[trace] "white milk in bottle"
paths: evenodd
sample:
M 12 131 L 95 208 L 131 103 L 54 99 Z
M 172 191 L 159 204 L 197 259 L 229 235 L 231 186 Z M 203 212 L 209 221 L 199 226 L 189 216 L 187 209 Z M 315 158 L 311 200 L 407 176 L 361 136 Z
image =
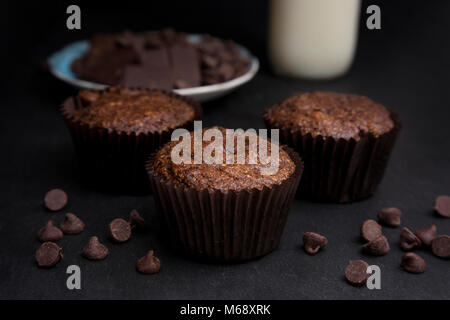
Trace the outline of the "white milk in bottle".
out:
M 354 55 L 357 39 L 360 5 L 360 0 L 272 0 L 270 10 L 269 55 L 275 72 L 285 75 L 311 79 L 328 79 L 342 75 L 349 69 Z

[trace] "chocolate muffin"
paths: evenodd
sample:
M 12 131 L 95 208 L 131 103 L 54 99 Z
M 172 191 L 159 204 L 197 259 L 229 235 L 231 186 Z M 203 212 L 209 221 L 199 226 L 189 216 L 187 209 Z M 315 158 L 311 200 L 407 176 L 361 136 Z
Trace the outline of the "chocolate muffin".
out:
M 218 143 L 213 153 L 217 160 L 213 163 L 204 159 L 200 162 L 195 163 L 194 145 L 198 144 L 205 151 L 212 141 L 195 141 L 193 132 L 189 133 L 191 148 L 184 162 L 174 161 L 172 155 L 180 142 L 174 141 L 167 143 L 155 154 L 150 157 L 147 163 L 147 169 L 158 209 L 165 221 L 173 241 L 179 247 L 188 255 L 210 260 L 223 261 L 239 261 L 251 259 L 267 254 L 278 246 L 288 213 L 303 170 L 303 164 L 297 153 L 285 146 L 277 148 L 267 140 L 257 136 L 256 133 L 246 132 L 247 136 L 245 152 L 240 154 L 236 146 L 231 150 L 227 150 L 227 142 L 226 128 L 214 127 L 223 137 L 222 143 Z M 250 147 L 249 141 L 253 136 L 259 145 L 265 144 L 268 154 L 279 152 L 275 167 L 262 160 L 257 148 Z
M 145 162 L 149 155 L 170 139 L 172 131 L 177 128 L 192 128 L 193 121 L 201 117 L 201 106 L 192 100 L 175 94 L 158 90 L 112 87 L 103 91 L 80 91 L 76 96 L 68 98 L 61 107 L 61 112 L 72 136 L 81 167 L 81 171 L 88 179 L 89 184 L 118 193 L 141 194 L 149 193 L 148 180 L 145 171 Z
M 348 202 L 355 201 L 372 196 L 384 173 L 388 160 L 401 126 L 396 113 L 364 96 L 352 94 L 345 94 L 329 92 L 313 92 L 298 94 L 268 108 L 263 115 L 267 127 L 273 129 L 280 129 L 280 141 L 290 146 L 300 154 L 305 164 L 305 170 L 299 189 L 300 195 L 315 201 L 326 202 Z

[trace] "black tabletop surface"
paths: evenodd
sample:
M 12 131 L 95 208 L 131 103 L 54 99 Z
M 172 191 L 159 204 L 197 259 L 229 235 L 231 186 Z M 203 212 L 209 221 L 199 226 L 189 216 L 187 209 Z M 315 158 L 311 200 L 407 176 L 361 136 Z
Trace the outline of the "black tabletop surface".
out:
M 0 280 L 0 298 L 61 299 L 364 299 L 450 299 L 450 261 L 437 258 L 428 250 L 417 250 L 427 263 L 427 272 L 419 275 L 410 274 L 400 269 L 402 252 L 399 246 L 400 229 L 383 228 L 392 250 L 384 257 L 370 257 L 361 253 L 359 226 L 365 219 L 374 218 L 381 207 L 394 206 L 403 209 L 402 224 L 414 230 L 436 223 L 439 234 L 450 234 L 450 220 L 438 217 L 432 210 L 432 202 L 437 195 L 450 193 L 450 152 L 449 39 L 448 2 L 437 1 L 434 6 L 408 0 L 397 7 L 378 0 L 383 12 L 382 30 L 367 31 L 362 20 L 359 46 L 353 67 L 347 75 L 334 81 L 312 82 L 278 77 L 272 74 L 265 58 L 265 21 L 266 4 L 252 3 L 262 22 L 258 27 L 255 21 L 246 28 L 244 16 L 252 16 L 252 8 L 248 3 L 238 12 L 239 1 L 232 1 L 227 5 L 219 5 L 214 12 L 235 13 L 239 27 L 222 28 L 223 23 L 208 16 L 203 24 L 198 19 L 170 20 L 170 14 L 153 23 L 139 22 L 144 15 L 138 10 L 115 10 L 86 9 L 86 23 L 79 33 L 65 29 L 65 5 L 40 7 L 41 16 L 12 8 L 7 32 L 8 76 L 4 80 L 0 106 Z M 351 204 L 323 204 L 294 200 L 279 249 L 261 259 L 241 264 L 206 264 L 184 258 L 171 248 L 161 231 L 152 196 L 140 197 L 112 195 L 84 188 L 81 183 L 71 139 L 57 109 L 61 100 L 77 91 L 51 77 L 40 65 L 46 56 L 64 44 L 102 30 L 141 29 L 156 29 L 165 25 L 171 25 L 188 31 L 209 32 L 225 37 L 232 37 L 252 49 L 262 59 L 262 68 L 255 79 L 234 93 L 204 105 L 204 125 L 219 125 L 232 128 L 263 128 L 261 114 L 265 107 L 299 91 L 326 90 L 364 94 L 396 110 L 400 115 L 403 127 L 384 177 L 375 195 L 369 199 Z M 66 236 L 60 241 L 65 257 L 54 269 L 38 269 L 33 257 L 40 244 L 36 238 L 37 231 L 49 219 L 61 221 L 65 212 L 74 212 L 86 222 L 86 230 L 78 236 Z M 126 244 L 112 244 L 107 238 L 107 223 L 116 217 L 127 217 L 131 209 L 136 209 L 152 222 L 152 230 L 146 234 L 136 234 Z M 343 272 L 349 260 L 361 258 L 381 268 L 381 290 L 352 287 L 345 282 Z M 110 249 L 110 256 L 103 261 L 94 262 L 83 259 L 79 253 L 91 235 L 97 235 Z M 42 208 L 45 191 L 55 187 L 62 187 L 69 194 L 69 204 L 61 213 L 51 213 Z M 315 257 L 307 255 L 301 248 L 303 234 L 307 230 L 327 235 L 330 244 Z M 151 276 L 137 274 L 134 262 L 152 248 L 163 263 L 161 273 Z M 82 290 L 68 290 L 66 268 L 73 263 L 81 267 Z M 125 16 L 123 20 L 113 19 L 119 14 Z

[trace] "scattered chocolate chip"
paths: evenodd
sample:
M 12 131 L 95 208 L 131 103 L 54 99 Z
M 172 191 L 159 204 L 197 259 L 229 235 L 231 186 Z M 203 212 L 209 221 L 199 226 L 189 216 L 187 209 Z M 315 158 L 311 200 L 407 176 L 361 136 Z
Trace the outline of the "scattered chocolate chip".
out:
M 421 245 L 421 241 L 412 231 L 405 227 L 404 227 L 401 232 L 400 237 L 400 246 L 402 249 L 407 251 L 412 249 Z
M 108 249 L 105 245 L 101 244 L 96 236 L 92 236 L 94 237 L 91 237 L 87 245 L 83 248 L 82 255 L 86 258 L 92 260 L 101 260 L 105 258 L 109 254 L 109 250 Z
M 426 268 L 426 264 L 425 260 L 418 255 L 414 253 L 410 252 L 406 253 L 402 256 L 401 264 L 401 267 L 406 271 L 412 273 L 416 273 L 416 274 L 425 272 Z
M 36 254 L 36 260 L 39 267 L 51 267 L 57 264 L 62 257 L 62 252 L 61 254 L 62 249 L 56 244 L 53 242 L 45 242 L 37 249 Z
M 441 258 L 450 258 L 450 236 L 446 235 L 438 235 L 432 242 L 432 252 L 437 256 Z
M 137 210 L 133 209 L 130 213 L 129 223 L 132 228 L 145 229 L 148 227 L 146 222 L 142 216 L 141 216 Z
M 138 260 L 136 266 L 137 270 L 141 273 L 146 274 L 154 274 L 159 272 L 161 267 L 161 265 L 160 260 L 156 257 L 154 255 L 154 251 L 150 250 L 146 255 Z
M 68 198 L 66 193 L 61 189 L 53 189 L 49 191 L 48 191 L 45 196 L 44 201 L 46 208 L 47 208 L 52 211 L 58 211 L 65 207 L 68 201 Z
M 361 260 L 351 260 L 345 270 L 345 276 L 348 282 L 356 286 L 360 286 L 364 284 L 369 276 L 368 272 L 367 274 L 367 269 L 369 266 L 365 261 Z
M 378 217 L 381 222 L 386 225 L 392 227 L 396 227 L 400 226 L 401 222 L 401 210 L 397 208 L 393 207 L 387 207 L 389 208 L 384 208 L 379 211 L 378 213 Z
M 304 247 L 305 251 L 309 254 L 312 255 L 316 254 L 319 250 L 320 249 L 324 247 L 328 244 L 328 241 L 326 237 L 316 233 L 312 232 L 306 232 L 303 237 Z
M 389 252 L 390 248 L 388 241 L 386 237 L 382 235 L 380 235 L 375 239 L 363 245 L 363 251 L 367 253 L 375 256 L 379 256 L 387 254 Z
M 427 228 L 421 229 L 416 231 L 415 234 L 421 241 L 425 246 L 430 246 L 432 241 L 436 237 L 437 233 L 437 229 L 435 225 L 431 225 Z
M 129 223 L 123 219 L 119 218 L 115 218 L 109 225 L 109 228 L 110 234 L 112 238 L 113 239 L 118 242 L 123 242 L 128 241 L 131 235 L 131 227 Z
M 369 241 L 375 240 L 376 238 L 382 234 L 382 227 L 374 220 L 369 219 L 369 220 L 364 221 L 362 225 L 361 226 L 361 236 L 364 240 Z
M 435 199 L 433 208 L 440 216 L 450 218 L 450 196 L 444 195 L 440 195 Z
M 77 234 L 81 233 L 84 229 L 85 225 L 84 222 L 75 215 L 72 213 L 67 213 L 64 220 L 60 225 L 61 230 L 66 234 Z
M 53 220 L 49 220 L 44 227 L 39 230 L 38 235 L 38 239 L 42 242 L 57 241 L 63 238 L 63 233 L 58 227 L 54 226 Z

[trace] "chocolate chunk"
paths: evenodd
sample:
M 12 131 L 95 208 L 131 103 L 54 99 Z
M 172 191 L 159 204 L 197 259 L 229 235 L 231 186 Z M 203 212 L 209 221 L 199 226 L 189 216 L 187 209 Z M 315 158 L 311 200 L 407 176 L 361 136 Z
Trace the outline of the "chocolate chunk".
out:
M 219 62 L 218 58 L 214 56 L 205 54 L 207 55 L 203 55 L 201 58 L 202 67 L 209 68 L 214 68 L 218 66 Z
M 369 241 L 375 240 L 376 238 L 382 234 L 382 227 L 374 220 L 369 219 L 363 222 L 360 230 L 361 236 L 364 240 Z
M 438 235 L 432 242 L 432 252 L 437 256 L 441 258 L 450 258 L 450 236 L 446 235 Z
M 384 208 L 379 211 L 378 216 L 379 220 L 384 224 L 391 227 L 398 227 L 401 223 L 401 210 L 397 208 L 393 207 L 387 207 L 389 208 Z
M 416 274 L 425 272 L 426 268 L 426 264 L 425 260 L 415 253 L 409 252 L 410 253 L 405 253 L 402 257 L 401 263 L 401 267 L 406 271 L 412 273 L 416 273 Z
M 109 228 L 110 234 L 112 238 L 113 239 L 118 242 L 123 242 L 128 241 L 131 235 L 131 227 L 129 223 L 123 219 L 119 218 L 115 218 L 109 225 Z
M 165 47 L 160 49 L 146 50 L 139 54 L 141 65 L 129 65 L 125 67 L 122 83 L 126 86 L 130 87 L 151 88 L 157 88 L 167 90 L 171 90 L 173 86 L 173 82 L 172 73 L 167 50 Z
M 400 246 L 402 249 L 407 251 L 412 249 L 421 245 L 421 241 L 412 231 L 405 227 L 404 227 L 401 232 L 400 237 Z
M 428 246 L 430 246 L 433 239 L 436 237 L 437 233 L 437 229 L 435 225 L 432 225 L 427 228 L 421 229 L 416 231 L 415 234 L 421 241 L 423 245 Z
M 60 225 L 61 230 L 66 234 L 77 234 L 81 233 L 84 229 L 85 225 L 84 222 L 75 215 L 72 213 L 67 213 L 64 220 Z
M 440 195 L 435 199 L 433 208 L 440 216 L 450 218 L 450 197 L 446 195 Z
M 380 235 L 375 239 L 363 245 L 363 251 L 367 253 L 375 256 L 379 256 L 387 254 L 389 252 L 390 248 L 388 241 L 386 237 L 382 235 Z
M 53 189 L 49 191 L 48 191 L 45 196 L 44 201 L 46 208 L 52 211 L 58 211 L 64 208 L 68 202 L 68 198 L 66 193 L 61 189 Z
M 361 260 L 351 260 L 345 270 L 345 276 L 348 282 L 353 285 L 357 286 L 361 286 L 365 283 L 369 276 L 368 272 L 367 274 L 367 269 L 369 266 L 365 261 Z
M 316 254 L 319 250 L 320 249 L 324 247 L 328 244 L 328 241 L 326 237 L 316 233 L 312 232 L 306 232 L 303 237 L 304 247 L 305 251 L 309 254 L 312 255 Z
M 56 244 L 52 242 L 45 242 L 37 249 L 36 254 L 36 260 L 39 267 L 51 267 L 57 264 L 62 257 L 62 249 Z
M 222 81 L 227 81 L 233 78 L 234 73 L 234 69 L 232 65 L 230 63 L 226 62 L 223 62 L 218 69 L 218 73 L 220 76 Z
M 78 94 L 85 107 L 91 104 L 99 99 L 100 95 L 99 93 L 91 90 L 81 90 Z
M 53 220 L 49 220 L 43 228 L 41 228 L 38 234 L 38 239 L 42 242 L 57 241 L 63 238 L 63 233 L 58 227 L 54 226 Z
M 133 209 L 130 213 L 129 223 L 132 228 L 137 227 L 135 228 L 141 229 L 145 229 L 148 227 L 147 224 L 144 219 L 139 213 L 138 211 Z
M 146 255 L 138 260 L 136 266 L 137 270 L 141 273 L 146 274 L 154 274 L 159 272 L 161 267 L 161 265 L 160 261 L 156 256 L 155 258 L 153 250 L 150 250 Z
M 172 62 L 173 74 L 174 79 L 181 80 L 185 82 L 188 87 L 195 87 L 201 85 L 201 81 L 199 60 L 196 49 L 193 46 L 184 44 L 175 44 L 169 48 L 169 53 L 170 61 Z
M 105 245 L 101 244 L 96 236 L 92 236 L 94 237 L 91 237 L 87 245 L 83 248 L 82 255 L 86 258 L 92 260 L 101 260 L 105 258 L 109 254 L 109 250 L 108 249 Z

